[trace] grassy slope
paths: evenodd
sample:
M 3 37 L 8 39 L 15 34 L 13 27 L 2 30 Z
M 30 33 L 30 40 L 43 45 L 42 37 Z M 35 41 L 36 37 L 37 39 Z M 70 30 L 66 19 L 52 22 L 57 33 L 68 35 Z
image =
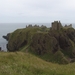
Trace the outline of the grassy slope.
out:
M 9 47 L 10 51 L 14 51 L 15 49 L 15 45 L 17 49 L 18 47 L 17 51 L 21 45 L 24 41 L 27 41 L 28 46 L 31 42 L 32 36 L 36 33 L 40 33 L 44 32 L 45 33 L 42 29 L 43 28 L 39 28 L 35 27 L 36 28 L 28 28 L 18 29 L 12 33 L 8 42 L 9 42 L 8 45 L 8 49 Z M 47 32 L 46 31 L 46 33 L 47 33 Z
M 18 52 L 7 52 L 9 53 L 0 52 L 0 75 L 75 75 L 75 63 L 73 63 L 66 65 L 61 65 L 55 64 L 48 62 L 45 61 L 33 55 L 28 53 Z

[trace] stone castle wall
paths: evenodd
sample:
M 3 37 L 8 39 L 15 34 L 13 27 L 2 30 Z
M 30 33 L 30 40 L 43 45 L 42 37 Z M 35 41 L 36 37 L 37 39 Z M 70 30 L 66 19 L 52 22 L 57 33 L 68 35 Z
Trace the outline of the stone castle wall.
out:
M 63 26 L 66 28 L 72 28 L 72 24 L 68 25 Z
M 34 26 L 31 24 L 27 26 L 26 24 L 26 28 L 30 28 L 35 27 L 47 28 L 46 26 L 42 25 L 43 26 L 35 25 Z
M 59 20 L 59 23 L 58 21 L 54 21 L 53 23 L 52 21 L 52 30 L 60 30 L 62 27 L 62 25 Z

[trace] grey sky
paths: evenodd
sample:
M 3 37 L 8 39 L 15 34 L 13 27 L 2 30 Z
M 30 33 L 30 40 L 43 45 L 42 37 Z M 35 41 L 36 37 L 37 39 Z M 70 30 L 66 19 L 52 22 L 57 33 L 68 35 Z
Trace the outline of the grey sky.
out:
M 0 23 L 23 23 L 21 22 L 26 23 L 49 23 L 55 20 L 59 20 L 64 23 L 75 23 L 75 0 L 0 0 Z

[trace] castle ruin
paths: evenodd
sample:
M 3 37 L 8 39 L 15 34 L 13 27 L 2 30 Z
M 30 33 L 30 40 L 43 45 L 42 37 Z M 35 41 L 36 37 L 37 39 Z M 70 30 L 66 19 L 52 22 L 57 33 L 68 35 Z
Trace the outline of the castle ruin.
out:
M 47 28 L 47 27 L 43 25 L 41 26 L 40 26 L 36 24 L 34 26 L 31 24 L 27 25 L 29 26 L 26 25 L 26 28 L 37 28 L 35 27 L 40 28 L 38 27 L 43 28 Z
M 68 25 L 63 26 L 66 28 L 72 28 L 72 24 Z
M 58 21 L 54 21 L 53 23 L 52 21 L 52 30 L 60 30 L 62 27 L 62 25 L 59 20 L 59 23 Z

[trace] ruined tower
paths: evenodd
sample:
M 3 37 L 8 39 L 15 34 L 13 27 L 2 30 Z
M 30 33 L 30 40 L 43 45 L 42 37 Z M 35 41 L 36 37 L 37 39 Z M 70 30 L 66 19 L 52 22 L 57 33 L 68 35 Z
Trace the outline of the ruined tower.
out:
M 52 23 L 52 30 L 60 30 L 62 27 L 62 25 L 60 21 L 58 22 L 59 21 L 55 21 L 53 22 Z

